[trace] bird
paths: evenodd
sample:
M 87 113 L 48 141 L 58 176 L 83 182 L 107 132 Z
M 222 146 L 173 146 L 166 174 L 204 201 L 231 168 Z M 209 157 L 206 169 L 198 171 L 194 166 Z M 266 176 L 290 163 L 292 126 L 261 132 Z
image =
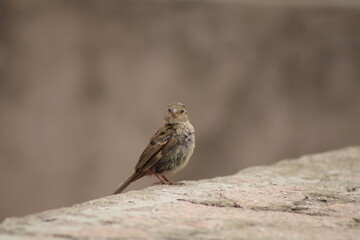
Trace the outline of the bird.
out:
M 161 184 L 176 185 L 183 185 L 183 183 L 169 181 L 165 174 L 173 174 L 183 169 L 187 164 L 194 151 L 195 145 L 195 130 L 192 124 L 190 123 L 187 110 L 185 105 L 179 102 L 169 103 L 164 119 L 164 125 L 158 129 L 156 133 L 151 138 L 145 149 L 140 156 L 138 161 L 135 167 L 135 171 L 123 182 L 117 186 L 113 193 L 114 194 L 118 194 L 125 190 L 125 188 L 133 182 L 145 176 L 154 176 L 158 178 Z

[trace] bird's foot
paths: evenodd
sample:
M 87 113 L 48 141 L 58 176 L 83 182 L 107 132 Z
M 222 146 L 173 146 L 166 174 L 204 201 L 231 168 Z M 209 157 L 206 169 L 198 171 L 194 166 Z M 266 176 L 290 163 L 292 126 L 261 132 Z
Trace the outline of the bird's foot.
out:
M 159 174 L 155 174 L 157 173 L 154 174 L 159 180 L 160 178 L 160 182 L 156 184 L 169 185 L 184 185 L 184 183 L 178 182 L 172 182 L 168 179 L 167 179 L 165 175 Z
M 153 185 L 168 185 L 168 183 L 163 181 L 161 181 L 153 183 Z
M 185 183 L 179 182 L 170 182 L 166 184 L 170 185 L 185 185 Z
M 179 182 L 172 182 L 158 181 L 160 182 L 156 182 L 152 185 L 185 185 L 185 183 Z

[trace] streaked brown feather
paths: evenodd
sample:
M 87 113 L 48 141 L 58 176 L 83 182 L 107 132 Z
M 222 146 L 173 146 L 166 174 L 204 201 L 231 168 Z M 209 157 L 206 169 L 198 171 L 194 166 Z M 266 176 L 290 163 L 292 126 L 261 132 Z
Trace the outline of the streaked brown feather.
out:
M 135 168 L 135 172 L 138 173 L 134 180 L 134 181 L 140 178 L 146 174 L 148 170 L 152 168 L 163 156 L 167 154 L 169 150 L 177 144 L 178 140 L 175 129 L 169 126 L 165 126 L 160 128 L 150 140 L 149 144 L 146 148 L 141 155 L 137 164 Z

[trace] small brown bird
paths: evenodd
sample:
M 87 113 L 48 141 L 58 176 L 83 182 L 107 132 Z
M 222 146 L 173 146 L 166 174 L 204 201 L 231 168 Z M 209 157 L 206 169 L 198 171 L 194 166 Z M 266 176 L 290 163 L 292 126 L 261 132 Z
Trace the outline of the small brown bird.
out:
M 184 168 L 187 164 L 195 148 L 195 130 L 191 123 L 190 123 L 185 105 L 181 103 L 170 103 L 165 116 L 165 123 L 155 134 L 150 140 L 150 142 L 141 155 L 135 168 L 135 172 L 116 188 L 113 194 L 121 193 L 129 184 L 144 176 L 149 176 L 153 175 L 160 179 L 162 184 L 180 184 L 182 183 L 172 182 L 167 179 L 164 174 L 169 173 L 174 173 Z

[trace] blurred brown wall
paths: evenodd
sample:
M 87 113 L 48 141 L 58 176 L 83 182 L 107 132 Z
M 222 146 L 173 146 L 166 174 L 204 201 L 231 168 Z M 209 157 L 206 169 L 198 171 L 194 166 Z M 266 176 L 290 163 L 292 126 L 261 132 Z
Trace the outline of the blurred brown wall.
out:
M 149 138 L 162 123 L 163 114 L 169 102 L 180 101 L 187 104 L 192 122 L 197 130 L 197 148 L 188 167 L 173 178 L 191 180 L 232 174 L 247 166 L 270 163 L 282 159 L 360 143 L 359 125 L 360 111 L 360 8 L 348 7 L 260 5 L 242 4 L 235 1 L 218 2 L 192 1 L 107 1 L 85 0 L 70 1 L 20 0 L 1 0 L 0 5 L 0 218 L 64 206 L 109 194 L 115 186 L 130 174 Z M 151 185 L 156 179 L 144 179 L 135 183 L 128 189 L 137 189 Z

